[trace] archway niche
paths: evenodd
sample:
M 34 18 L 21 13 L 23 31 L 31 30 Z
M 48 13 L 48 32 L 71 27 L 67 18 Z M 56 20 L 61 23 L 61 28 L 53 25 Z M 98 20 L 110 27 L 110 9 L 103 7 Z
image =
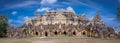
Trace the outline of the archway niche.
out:
M 86 35 L 85 31 L 84 33 L 83 31 L 82 35 Z
M 45 32 L 45 36 L 48 36 L 48 34 L 49 33 Z
M 34 34 L 38 36 L 38 32 L 37 32 Z
M 76 35 L 76 32 L 74 30 L 72 34 L 75 35 Z
M 65 31 L 62 33 L 65 35 L 68 33 Z
M 58 34 L 56 30 L 54 33 L 56 36 Z

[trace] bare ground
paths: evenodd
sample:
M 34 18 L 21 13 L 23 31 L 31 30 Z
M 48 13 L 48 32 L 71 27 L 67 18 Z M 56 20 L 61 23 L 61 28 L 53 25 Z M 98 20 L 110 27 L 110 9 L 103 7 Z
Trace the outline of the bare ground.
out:
M 24 38 L 20 39 L 6 38 L 0 38 L 0 43 L 120 43 L 120 40 L 118 39 L 106 39 L 92 38 L 86 38 L 72 37 L 35 37 L 33 38 Z

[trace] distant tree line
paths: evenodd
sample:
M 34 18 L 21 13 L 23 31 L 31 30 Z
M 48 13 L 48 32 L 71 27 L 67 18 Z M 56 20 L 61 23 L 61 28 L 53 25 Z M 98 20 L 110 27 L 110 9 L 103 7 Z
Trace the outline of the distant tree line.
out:
M 0 38 L 5 37 L 6 37 L 8 24 L 8 19 L 6 15 L 5 14 L 1 14 L 3 15 L 0 15 Z

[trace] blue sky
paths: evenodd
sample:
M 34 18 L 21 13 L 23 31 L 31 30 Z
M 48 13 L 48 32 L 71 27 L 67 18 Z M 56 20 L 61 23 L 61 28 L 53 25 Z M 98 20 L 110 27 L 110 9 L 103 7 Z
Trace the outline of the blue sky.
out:
M 76 14 L 80 15 L 81 14 L 86 14 L 87 18 L 91 18 L 91 17 L 95 16 L 95 15 L 98 10 L 104 23 L 108 26 L 112 26 L 116 29 L 114 30 L 119 30 L 118 27 L 120 27 L 120 20 L 118 19 L 116 19 L 117 11 L 117 7 L 120 6 L 120 0 L 0 0 L 0 14 L 7 14 L 7 15 L 9 19 L 9 24 L 14 26 L 16 26 L 14 27 L 19 26 L 25 23 L 25 17 L 28 16 L 29 18 L 33 18 L 34 17 L 34 13 L 44 14 L 46 10 L 50 10 L 63 9 L 73 9 L 76 13 Z

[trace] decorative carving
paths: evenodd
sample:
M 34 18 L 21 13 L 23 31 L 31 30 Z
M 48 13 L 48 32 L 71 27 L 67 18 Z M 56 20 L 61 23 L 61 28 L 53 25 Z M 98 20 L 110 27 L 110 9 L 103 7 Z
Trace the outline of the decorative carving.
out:
M 103 22 L 101 20 L 99 13 L 96 14 L 96 16 L 90 19 L 86 19 L 85 14 L 79 16 L 75 15 L 74 11 L 69 10 L 71 11 L 63 10 L 57 10 L 59 11 L 51 10 L 53 11 L 48 11 L 44 14 L 46 15 L 35 15 L 35 18 L 33 19 L 29 19 L 31 18 L 26 17 L 26 24 L 22 25 L 23 26 L 18 27 L 15 29 L 13 28 L 12 30 L 10 26 L 10 29 L 8 29 L 8 33 L 7 36 L 10 37 L 17 37 L 19 38 L 31 36 L 76 36 L 81 37 L 79 36 L 92 37 L 99 37 L 104 38 L 108 37 L 111 38 L 115 38 L 116 36 L 116 34 L 113 28 L 112 27 L 108 27 L 108 29 Z

